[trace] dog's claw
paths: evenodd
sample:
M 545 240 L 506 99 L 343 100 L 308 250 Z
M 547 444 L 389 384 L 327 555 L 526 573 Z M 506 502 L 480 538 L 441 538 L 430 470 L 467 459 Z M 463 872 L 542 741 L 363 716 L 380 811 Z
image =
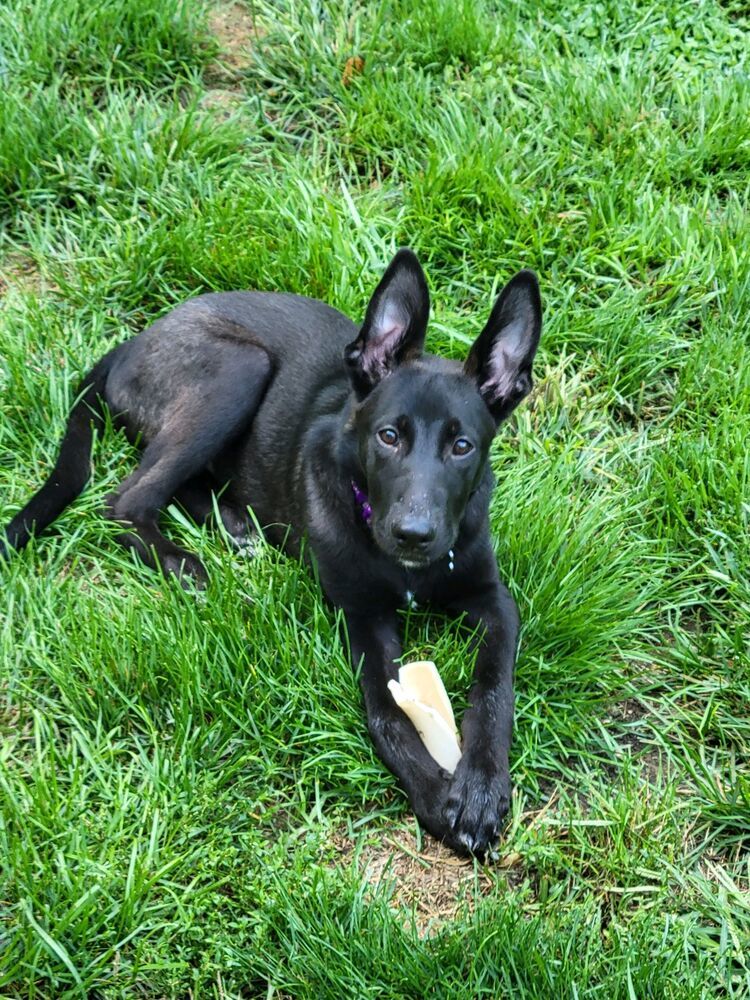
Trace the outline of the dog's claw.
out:
M 446 806 L 444 815 L 447 823 L 450 829 L 454 829 L 459 821 L 462 810 L 462 808 L 457 800 L 451 800 Z
M 235 557 L 243 559 L 252 559 L 257 556 L 259 549 L 257 539 L 251 536 L 246 536 L 240 539 L 232 539 L 233 548 Z
M 475 847 L 475 842 L 473 836 L 467 833 L 462 833 L 458 835 L 458 839 L 459 843 L 463 845 L 469 852 L 473 852 Z

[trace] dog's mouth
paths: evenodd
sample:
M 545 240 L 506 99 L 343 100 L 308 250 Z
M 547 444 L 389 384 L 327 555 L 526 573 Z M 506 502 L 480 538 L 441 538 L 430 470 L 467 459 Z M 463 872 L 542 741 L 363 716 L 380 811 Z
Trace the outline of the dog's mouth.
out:
M 384 538 L 375 526 L 373 533 L 376 542 L 381 551 L 406 571 L 416 571 L 423 570 L 444 558 L 448 558 L 449 545 L 411 546 L 400 545 L 389 538 Z
M 400 565 L 407 570 L 416 570 L 423 569 L 430 565 L 434 560 L 423 558 L 418 559 L 412 556 L 408 557 L 400 554 L 398 554 L 396 558 Z

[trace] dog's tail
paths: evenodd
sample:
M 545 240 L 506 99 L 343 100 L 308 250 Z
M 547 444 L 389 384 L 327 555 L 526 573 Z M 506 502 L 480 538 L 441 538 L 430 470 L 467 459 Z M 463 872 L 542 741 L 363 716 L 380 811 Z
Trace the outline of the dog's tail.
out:
M 38 534 L 57 518 L 68 505 L 83 491 L 90 474 L 90 459 L 94 430 L 100 432 L 104 424 L 103 393 L 117 347 L 101 359 L 79 384 L 76 401 L 70 413 L 66 430 L 55 466 L 46 482 L 0 534 L 0 558 L 8 556 L 11 550 L 21 550 L 34 534 Z

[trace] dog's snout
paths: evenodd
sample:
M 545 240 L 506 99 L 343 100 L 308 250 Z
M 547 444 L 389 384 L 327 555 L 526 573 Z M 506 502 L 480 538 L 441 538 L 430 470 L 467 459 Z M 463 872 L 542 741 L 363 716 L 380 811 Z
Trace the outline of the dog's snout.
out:
M 394 523 L 392 527 L 392 533 L 400 544 L 411 546 L 419 546 L 429 544 L 435 537 L 435 529 L 427 516 L 411 515 L 399 521 Z

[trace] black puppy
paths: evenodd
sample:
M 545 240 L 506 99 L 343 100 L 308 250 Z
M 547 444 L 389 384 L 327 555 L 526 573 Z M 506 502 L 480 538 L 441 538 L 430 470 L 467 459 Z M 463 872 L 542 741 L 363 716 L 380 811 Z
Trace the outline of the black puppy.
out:
M 541 331 L 541 303 L 534 273 L 520 271 L 503 290 L 464 365 L 422 354 L 430 305 L 424 273 L 412 252 L 402 249 L 394 258 L 371 299 L 361 328 L 324 303 L 296 295 L 254 292 L 208 294 L 185 303 L 104 357 L 83 381 L 52 476 L 6 530 L 9 547 L 20 548 L 81 492 L 88 478 L 93 426 L 101 426 L 103 400 L 130 436 L 146 444 L 139 467 L 109 499 L 109 516 L 123 524 L 122 542 L 167 571 L 201 578 L 205 572 L 197 558 L 168 541 L 158 528 L 159 511 L 174 498 L 199 520 L 207 517 L 222 486 L 219 510 L 228 532 L 240 542 L 249 529 L 248 505 L 271 540 L 296 554 L 305 535 L 327 597 L 344 611 L 353 664 L 359 664 L 370 732 L 380 757 L 400 780 L 422 825 L 456 849 L 482 852 L 493 842 L 509 805 L 508 755 L 513 715 L 512 681 L 519 622 L 515 603 L 499 579 L 488 528 L 488 505 L 493 481 L 487 458 L 498 425 L 530 390 L 532 364 Z M 462 616 L 479 641 L 475 676 L 462 728 L 463 756 L 452 777 L 435 763 L 386 687 L 401 653 L 397 611 L 412 599 Z

